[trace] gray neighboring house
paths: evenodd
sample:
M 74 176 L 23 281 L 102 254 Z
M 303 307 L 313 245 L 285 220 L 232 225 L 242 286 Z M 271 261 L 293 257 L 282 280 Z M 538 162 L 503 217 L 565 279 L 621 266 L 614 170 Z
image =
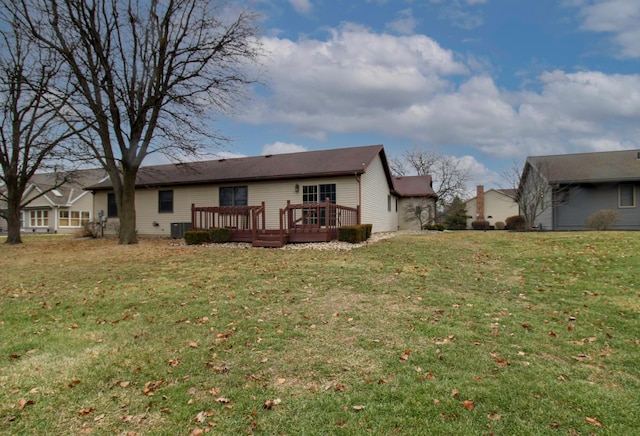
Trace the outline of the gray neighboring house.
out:
M 640 230 L 640 210 L 638 206 L 637 190 L 640 185 L 640 149 L 619 151 L 528 157 L 523 170 L 519 190 L 521 191 L 541 180 L 549 188 L 544 191 L 544 209 L 534 224 L 548 230 L 586 230 L 585 220 L 593 213 L 602 210 L 613 210 L 618 212 L 620 217 L 611 228 L 622 230 Z

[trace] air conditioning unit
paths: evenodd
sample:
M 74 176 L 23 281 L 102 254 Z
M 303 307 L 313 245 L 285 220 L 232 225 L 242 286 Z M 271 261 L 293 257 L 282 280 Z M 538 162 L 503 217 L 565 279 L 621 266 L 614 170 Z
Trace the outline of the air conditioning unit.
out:
M 190 230 L 191 228 L 191 223 L 189 222 L 181 222 L 179 223 L 171 223 L 171 238 L 176 239 L 183 239 L 184 237 L 185 232 Z

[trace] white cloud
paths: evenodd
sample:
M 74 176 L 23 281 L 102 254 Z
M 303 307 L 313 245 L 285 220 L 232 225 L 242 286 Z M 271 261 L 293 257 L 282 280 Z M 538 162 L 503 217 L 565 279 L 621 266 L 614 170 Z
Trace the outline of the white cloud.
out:
M 273 80 L 266 95 L 255 96 L 244 121 L 256 124 L 279 125 L 297 134 L 323 140 L 336 133 L 379 135 L 419 144 L 440 146 L 471 146 L 492 157 L 510 160 L 525 156 L 636 147 L 640 142 L 640 75 L 610 75 L 596 71 L 568 72 L 558 70 L 546 72 L 535 79 L 540 91 L 512 92 L 498 87 L 492 78 L 478 66 L 471 68 L 452 52 L 424 35 L 398 36 L 374 33 L 363 27 L 350 24 L 330 31 L 328 40 L 265 38 L 264 43 L 272 54 L 266 63 Z
M 413 15 L 412 9 L 410 8 L 399 11 L 395 20 L 390 22 L 386 24 L 386 28 L 391 30 L 397 33 L 402 34 L 409 35 L 414 33 L 415 29 L 418 24 L 418 22 Z
M 470 30 L 478 27 L 484 24 L 484 19 L 476 5 L 481 5 L 487 2 L 484 0 L 464 0 L 464 5 L 461 0 L 449 0 L 445 2 L 441 0 L 431 0 L 431 3 L 441 4 L 439 12 L 440 18 L 451 22 L 452 25 L 466 30 Z
M 306 147 L 292 143 L 286 143 L 278 141 L 272 144 L 267 144 L 263 146 L 262 151 L 262 155 L 279 154 L 292 153 L 308 151 Z
M 297 12 L 301 14 L 305 14 L 305 15 L 310 13 L 312 8 L 312 5 L 310 0 L 289 0 L 289 2 L 296 11 Z
M 640 58 L 640 1 L 636 0 L 604 0 L 594 4 L 581 5 L 581 14 L 584 19 L 581 28 L 588 31 L 599 32 L 603 32 L 612 34 L 612 39 L 618 50 L 617 55 L 624 58 Z

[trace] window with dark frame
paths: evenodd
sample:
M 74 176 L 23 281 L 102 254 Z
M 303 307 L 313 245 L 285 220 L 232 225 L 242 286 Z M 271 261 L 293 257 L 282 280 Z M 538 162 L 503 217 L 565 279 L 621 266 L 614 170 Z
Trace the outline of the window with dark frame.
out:
M 248 186 L 236 186 L 234 187 L 220 187 L 219 192 L 219 206 L 248 206 Z
M 115 193 L 108 193 L 107 196 L 107 217 L 111 218 L 116 217 L 118 217 L 118 213 L 116 200 Z
M 635 195 L 635 185 L 629 184 L 618 184 L 618 190 L 619 208 L 636 208 Z
M 158 213 L 173 213 L 173 190 L 159 190 L 158 193 Z
M 317 185 L 303 185 L 303 204 L 324 203 L 328 198 L 330 203 L 336 204 L 337 200 L 336 189 L 336 184 L 321 184 Z M 323 207 L 318 209 L 314 208 L 304 209 L 304 224 L 319 224 L 323 226 L 327 225 L 326 208 Z M 335 217 L 329 217 L 331 223 L 334 223 Z M 316 216 L 319 210 L 320 217 Z

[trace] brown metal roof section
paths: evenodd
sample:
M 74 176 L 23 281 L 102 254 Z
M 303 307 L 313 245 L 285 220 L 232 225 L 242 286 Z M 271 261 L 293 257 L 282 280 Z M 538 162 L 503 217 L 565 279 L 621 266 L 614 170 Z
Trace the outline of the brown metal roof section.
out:
M 426 175 L 424 176 L 415 176 L 393 177 L 393 184 L 396 194 L 401 197 L 438 197 L 432 188 L 432 183 L 431 176 Z
M 268 180 L 278 180 L 355 175 L 363 174 L 376 156 L 380 155 L 387 177 L 390 188 L 392 184 L 385 153 L 382 145 L 367 146 L 302 152 L 204 161 L 151 166 L 140 168 L 136 182 L 136 187 L 191 185 L 218 183 L 237 183 Z M 113 189 L 109 181 L 86 188 L 93 190 L 104 190 Z
M 640 180 L 640 150 L 631 150 L 545 156 L 536 156 L 527 158 L 527 164 L 538 169 L 543 176 L 551 183 L 574 183 L 629 181 Z

